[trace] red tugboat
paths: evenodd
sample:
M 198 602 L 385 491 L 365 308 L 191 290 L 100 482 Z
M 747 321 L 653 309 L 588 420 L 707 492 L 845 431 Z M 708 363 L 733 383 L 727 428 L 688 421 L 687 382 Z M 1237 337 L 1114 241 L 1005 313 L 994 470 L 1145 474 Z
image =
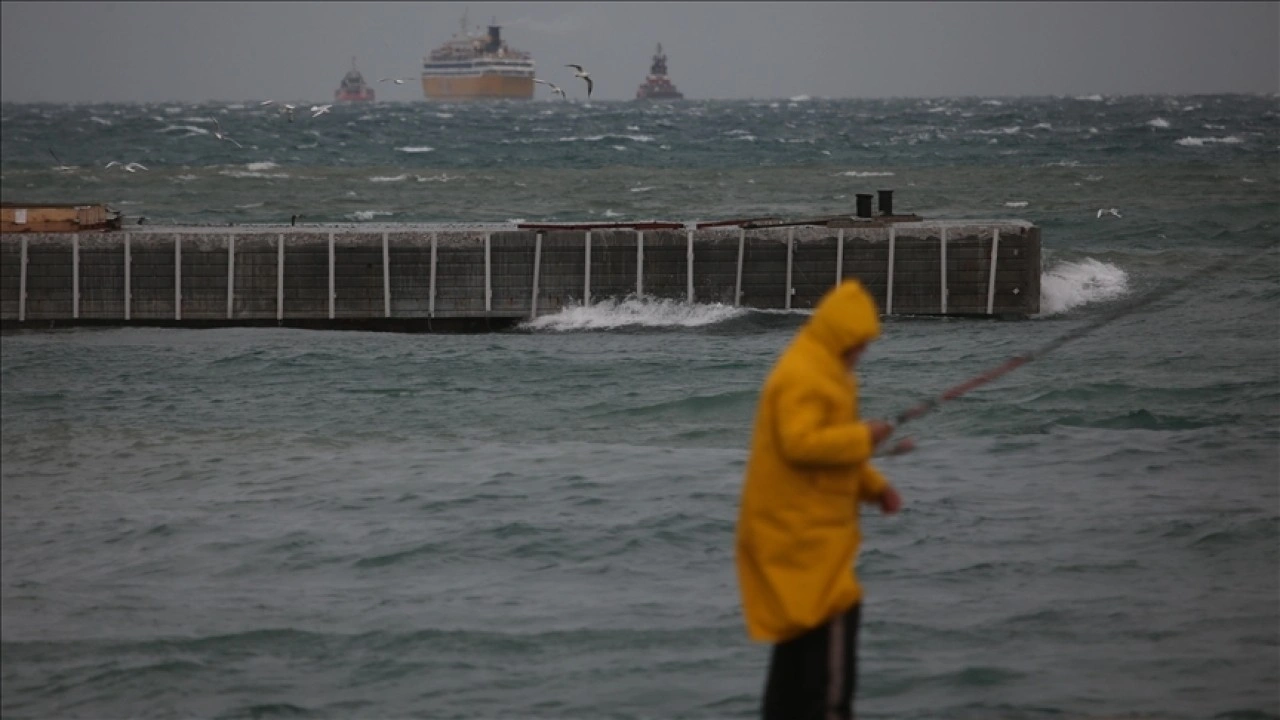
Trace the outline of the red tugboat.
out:
M 636 95 L 636 100 L 657 99 L 669 99 L 678 100 L 684 97 L 668 79 L 666 57 L 663 53 L 661 44 L 659 43 L 651 65 L 650 71 L 644 83 L 639 86 Z
M 366 84 L 362 76 L 356 68 L 355 60 L 353 56 L 351 70 L 346 73 L 334 95 L 335 102 L 373 102 L 375 98 L 374 90 Z

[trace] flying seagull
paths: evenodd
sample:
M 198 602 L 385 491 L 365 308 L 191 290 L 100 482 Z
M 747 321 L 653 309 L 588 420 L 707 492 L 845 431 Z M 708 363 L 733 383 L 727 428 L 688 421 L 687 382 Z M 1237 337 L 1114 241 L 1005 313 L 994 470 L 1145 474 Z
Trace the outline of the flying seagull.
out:
M 132 162 L 127 164 L 123 164 L 118 161 L 113 160 L 105 165 L 104 170 L 119 165 L 124 170 L 131 173 L 136 173 L 139 169 L 144 170 L 148 170 L 148 168 L 141 164 L 136 162 Z
M 213 138 L 222 141 L 228 141 L 234 144 L 239 148 L 243 148 L 243 146 L 235 140 L 226 135 L 222 132 L 219 124 L 216 118 L 213 120 L 214 126 Z
M 587 72 L 585 72 L 582 66 L 574 64 L 566 64 L 566 67 L 570 67 L 576 69 L 575 77 L 583 79 L 587 84 L 588 91 L 587 92 L 588 99 L 590 98 L 593 87 L 593 82 Z
M 332 104 L 327 104 L 325 105 L 317 105 L 311 107 L 312 117 L 313 119 L 322 115 L 329 113 L 332 107 Z
M 281 107 L 280 113 L 285 116 L 290 123 L 294 122 L 294 111 L 297 107 L 292 104 L 286 104 Z
M 407 79 L 399 78 L 383 78 L 378 81 L 381 82 L 386 82 L 390 81 L 397 85 L 401 85 L 405 83 Z
M 53 153 L 52 149 L 47 149 L 49 153 L 58 164 L 52 169 L 59 171 L 69 171 L 75 168 L 72 166 L 68 166 L 62 163 L 58 157 Z
M 568 99 L 565 91 L 553 83 L 535 78 L 535 83 L 543 84 L 549 86 L 553 92 L 553 93 L 558 94 L 563 98 Z
M 1116 208 L 1112 208 L 1110 209 L 1099 209 L 1097 212 L 1097 219 L 1101 219 L 1104 214 L 1109 214 L 1114 216 L 1118 218 L 1122 217 Z
M 269 99 L 268 100 L 262 101 L 259 104 L 260 107 L 271 105 L 274 101 L 275 100 Z

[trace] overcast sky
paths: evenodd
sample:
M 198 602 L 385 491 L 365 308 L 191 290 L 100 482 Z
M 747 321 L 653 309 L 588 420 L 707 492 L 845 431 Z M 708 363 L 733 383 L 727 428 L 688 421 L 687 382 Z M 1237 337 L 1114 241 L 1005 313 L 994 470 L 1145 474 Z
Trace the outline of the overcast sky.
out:
M 8 2 L 0 3 L 0 101 L 81 102 L 244 100 L 263 98 L 328 101 L 353 57 L 382 100 L 419 100 L 421 57 L 457 32 L 465 9 L 472 27 L 496 19 L 511 47 L 532 53 L 540 76 L 583 98 L 584 88 L 564 63 L 584 64 L 597 84 L 592 99 L 629 100 L 645 77 L 656 43 L 664 44 L 671 79 L 687 98 L 902 97 L 1280 92 L 1280 3 L 1187 2 L 1083 3 L 1010 2 L 864 3 L 748 2 L 550 3 L 142 2 L 138 3 Z M 416 78 L 402 86 L 376 83 L 387 74 Z

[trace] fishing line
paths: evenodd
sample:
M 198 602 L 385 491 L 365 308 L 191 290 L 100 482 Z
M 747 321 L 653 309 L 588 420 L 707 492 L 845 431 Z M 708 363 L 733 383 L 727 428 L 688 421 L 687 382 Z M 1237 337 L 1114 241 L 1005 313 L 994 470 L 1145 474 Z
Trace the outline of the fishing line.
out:
M 924 416 L 934 411 L 942 404 L 960 397 L 974 389 L 1001 377 L 1026 364 L 1055 350 L 1069 342 L 1079 339 L 1155 302 L 1194 285 L 1196 281 L 1216 274 L 1238 263 L 1251 262 L 1272 251 L 1274 247 L 1268 247 L 1260 252 L 1243 258 L 1238 256 L 1225 258 L 1186 277 L 1181 278 L 1151 292 L 1145 296 L 1120 306 L 1102 317 L 1070 331 L 1031 351 L 1011 358 L 1004 363 L 946 390 L 938 395 L 923 401 L 897 414 L 893 423 L 895 427 Z

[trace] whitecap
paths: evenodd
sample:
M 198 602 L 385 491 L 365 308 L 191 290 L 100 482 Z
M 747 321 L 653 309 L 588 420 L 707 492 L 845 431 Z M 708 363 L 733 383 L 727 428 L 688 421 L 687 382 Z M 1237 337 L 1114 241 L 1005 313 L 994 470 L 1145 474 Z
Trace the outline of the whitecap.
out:
M 1005 207 L 1014 208 L 1022 208 L 1028 205 L 1028 201 L 1011 201 L 1003 203 Z
M 655 189 L 653 186 L 644 186 L 642 187 L 633 187 L 629 189 L 632 193 L 646 192 Z
M 278 179 L 285 179 L 291 176 L 286 173 L 268 173 L 253 171 L 227 170 L 223 170 L 217 174 L 235 178 L 255 178 Z
M 1084 96 L 1076 96 L 1075 99 L 1079 101 L 1099 102 L 1103 101 L 1103 96 L 1096 94 L 1092 95 Z
M 370 182 L 397 182 L 405 180 L 408 178 L 408 174 L 402 174 L 395 176 L 375 176 L 368 178 Z
M 560 331 L 601 330 L 632 326 L 651 327 L 696 327 L 716 324 L 747 314 L 747 310 L 721 304 L 690 304 L 682 300 L 646 297 L 638 298 L 633 295 L 620 300 L 612 298 L 598 301 L 588 305 L 576 303 L 565 306 L 561 311 L 526 322 L 523 327 L 541 330 Z
M 111 126 L 113 125 L 112 121 L 96 116 L 91 116 L 91 121 L 92 121 L 105 126 Z
M 276 163 L 268 161 L 263 161 L 259 162 L 252 162 L 247 164 L 246 168 L 251 171 L 260 171 L 267 170 L 279 167 Z
M 1061 262 L 1041 274 L 1041 315 L 1055 315 L 1091 303 L 1116 299 L 1129 291 L 1127 273 L 1115 265 L 1088 258 L 1078 262 Z
M 349 219 L 363 221 L 371 220 L 379 216 L 391 216 L 395 213 L 388 211 L 384 211 L 370 210 L 368 211 L 358 211 L 345 215 Z
M 1147 122 L 1146 124 L 1154 128 L 1165 129 L 1170 127 L 1170 123 L 1163 118 L 1157 117 Z
M 863 178 L 866 177 L 887 177 L 894 176 L 895 172 L 885 171 L 848 171 L 840 173 L 836 173 L 835 176 L 843 176 Z
M 1212 137 L 1206 137 L 1202 138 L 1196 137 L 1185 137 L 1175 141 L 1175 144 L 1187 147 L 1201 147 L 1210 144 L 1237 144 L 1243 142 L 1241 138 L 1234 136 L 1229 136 L 1224 138 Z
M 425 153 L 434 151 L 434 148 L 427 146 L 404 146 L 395 148 L 396 151 L 408 153 Z

